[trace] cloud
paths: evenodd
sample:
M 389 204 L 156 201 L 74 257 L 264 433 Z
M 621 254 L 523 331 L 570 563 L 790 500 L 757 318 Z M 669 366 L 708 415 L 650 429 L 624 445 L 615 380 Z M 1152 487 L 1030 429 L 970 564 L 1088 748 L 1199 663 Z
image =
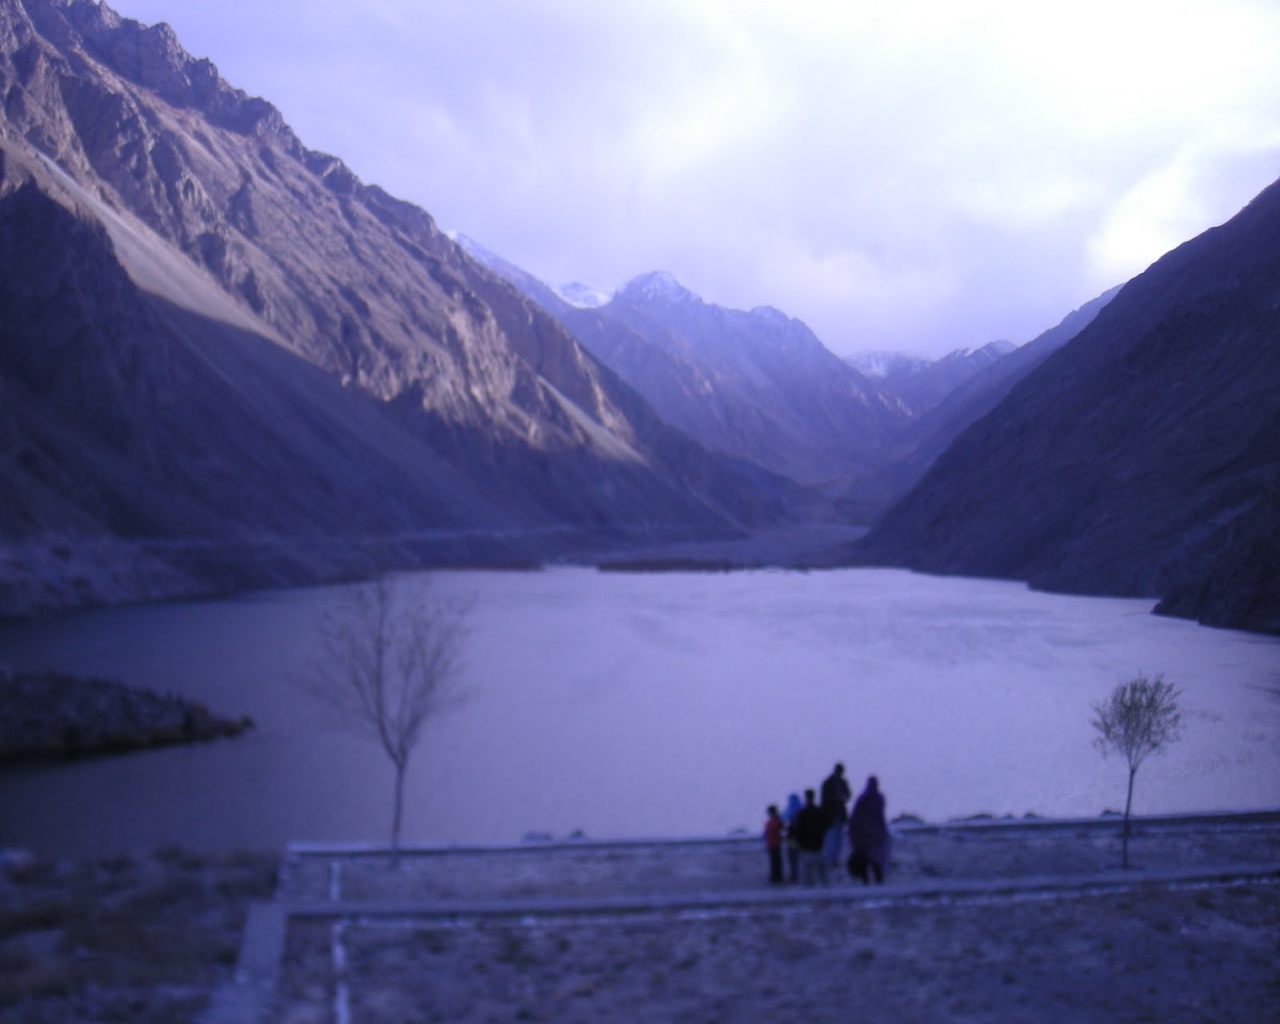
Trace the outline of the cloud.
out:
M 767 302 L 805 320 L 835 349 L 893 347 L 938 354 L 951 345 L 1028 339 L 1095 294 L 1139 271 L 1173 245 L 1231 215 L 1280 171 L 1280 8 L 1269 0 L 1084 0 L 1054 7 L 1011 0 L 904 0 L 892 5 L 864 0 L 649 0 L 641 5 L 574 0 L 403 0 L 183 3 L 167 0 L 117 0 L 118 10 L 146 21 L 170 20 L 189 50 L 211 57 L 231 82 L 276 103 L 307 145 L 340 155 L 354 170 L 549 281 L 579 280 L 609 288 L 649 269 L 667 269 L 710 301 L 747 308 Z
M 1175 155 L 1171 161 L 1157 167 L 1112 201 L 1106 217 L 1087 245 L 1094 280 L 1124 280 L 1208 226 L 1224 222 L 1237 211 L 1234 197 L 1241 194 L 1235 183 L 1237 176 L 1253 181 L 1256 172 L 1264 176 L 1277 173 L 1275 154 L 1280 148 L 1280 134 L 1273 134 L 1269 140 L 1258 139 L 1253 146 L 1223 149 L 1208 145 L 1191 146 Z

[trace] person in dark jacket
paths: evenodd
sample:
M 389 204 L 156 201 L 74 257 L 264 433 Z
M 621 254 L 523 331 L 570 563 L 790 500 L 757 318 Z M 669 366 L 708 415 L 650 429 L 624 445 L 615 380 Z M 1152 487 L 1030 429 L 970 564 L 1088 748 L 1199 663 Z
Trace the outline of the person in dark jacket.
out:
M 823 847 L 827 826 L 827 817 L 815 802 L 815 790 L 805 789 L 805 805 L 797 813 L 793 827 L 799 851 L 802 879 L 805 885 L 811 885 L 818 881 L 827 882 L 826 866 L 823 858 Z
M 849 834 L 852 850 L 849 865 L 850 874 L 860 877 L 865 884 L 869 884 L 869 872 L 874 874 L 877 884 L 882 884 L 890 850 L 890 836 L 885 816 L 885 799 L 879 788 L 877 776 L 868 777 L 866 786 L 855 802 L 849 822 Z
M 844 774 L 844 767 L 842 763 L 836 763 L 832 773 L 822 782 L 820 808 L 827 817 L 827 832 L 825 836 L 823 854 L 826 867 L 839 867 L 842 842 L 848 815 L 847 805 L 852 793 Z

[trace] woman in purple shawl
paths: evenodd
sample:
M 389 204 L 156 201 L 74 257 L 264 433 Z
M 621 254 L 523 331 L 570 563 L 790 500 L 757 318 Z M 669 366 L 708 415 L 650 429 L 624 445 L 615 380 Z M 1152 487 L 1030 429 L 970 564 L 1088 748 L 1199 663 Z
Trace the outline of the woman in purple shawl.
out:
M 890 837 L 885 815 L 885 801 L 875 776 L 870 776 L 863 791 L 856 800 L 850 819 L 848 829 L 852 850 L 849 865 L 850 873 L 862 879 L 865 884 L 869 884 L 868 871 L 874 873 L 877 884 L 882 883 L 890 849 Z

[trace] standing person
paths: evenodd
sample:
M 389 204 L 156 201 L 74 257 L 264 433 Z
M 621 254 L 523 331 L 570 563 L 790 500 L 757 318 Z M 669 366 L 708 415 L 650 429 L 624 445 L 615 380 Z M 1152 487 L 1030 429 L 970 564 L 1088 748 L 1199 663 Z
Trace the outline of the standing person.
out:
M 793 793 L 789 795 L 787 805 L 781 815 L 786 828 L 786 845 L 789 875 L 789 882 L 794 883 L 798 882 L 799 872 L 799 847 L 795 832 L 795 819 L 803 805 L 798 794 Z
M 844 767 L 842 763 L 836 763 L 832 773 L 823 781 L 821 789 L 821 809 L 827 817 L 827 828 L 823 849 L 825 864 L 830 867 L 839 867 L 840 855 L 845 824 L 847 820 L 847 805 L 852 793 L 844 774 Z
M 849 824 L 849 833 L 852 849 L 849 871 L 862 879 L 864 884 L 869 884 L 868 870 L 874 873 L 877 884 L 883 884 L 884 870 L 888 861 L 891 841 L 885 815 L 885 799 L 879 789 L 877 776 L 868 777 L 866 786 L 855 802 Z
M 764 840 L 769 862 L 769 883 L 774 884 L 780 884 L 784 882 L 783 871 L 782 851 L 784 838 L 784 824 L 776 805 L 770 805 L 767 809 L 767 818 L 764 828 Z
M 803 883 L 810 886 L 820 879 L 825 885 L 827 881 L 826 867 L 823 857 L 823 845 L 827 828 L 827 817 L 815 803 L 815 790 L 806 788 L 804 805 L 797 813 L 794 826 L 794 830 L 799 850 L 799 856 Z

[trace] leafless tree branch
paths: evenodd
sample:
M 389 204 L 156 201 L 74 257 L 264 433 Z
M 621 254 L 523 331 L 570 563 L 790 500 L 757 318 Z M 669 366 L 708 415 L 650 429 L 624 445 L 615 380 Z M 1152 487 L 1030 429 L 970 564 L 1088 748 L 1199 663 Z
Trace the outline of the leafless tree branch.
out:
M 402 819 L 404 774 L 412 754 L 420 742 L 425 723 L 434 715 L 456 707 L 464 697 L 457 684 L 468 628 L 469 602 L 439 598 L 416 585 L 422 577 L 396 579 L 385 575 L 347 589 L 342 601 L 327 613 L 321 628 L 320 653 L 312 670 L 299 684 L 318 702 L 331 726 L 380 745 L 396 769 L 391 843 L 393 854 L 398 853 Z

